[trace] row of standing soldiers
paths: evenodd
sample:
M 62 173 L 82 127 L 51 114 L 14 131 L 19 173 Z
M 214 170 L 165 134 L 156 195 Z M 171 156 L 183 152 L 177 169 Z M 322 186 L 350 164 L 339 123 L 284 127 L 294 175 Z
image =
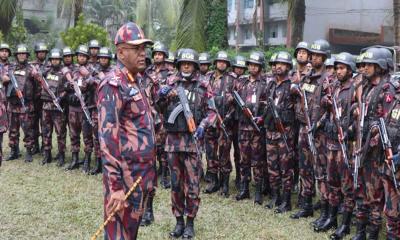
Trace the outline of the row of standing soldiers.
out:
M 311 44 L 300 42 L 294 51 L 295 65 L 289 52 L 281 51 L 273 54 L 269 62 L 272 71 L 265 74 L 265 58 L 262 52 L 251 52 L 248 59 L 238 55 L 231 63 L 225 51 L 220 51 L 212 63 L 207 53 L 198 54 L 190 49 L 178 49 L 176 65 L 177 72 L 171 72 L 164 60 L 172 58 L 163 44 L 157 42 L 153 49 L 154 63 L 145 72 L 145 85 L 154 107 L 158 140 L 158 156 L 163 167 L 161 183 L 166 188 L 170 187 L 166 178 L 169 164 L 172 187 L 172 210 L 177 219 L 176 228 L 169 234 L 174 237 L 195 235 L 192 227 L 188 232 L 183 216 L 188 216 L 186 225 L 192 226 L 199 207 L 199 183 L 202 168 L 199 153 L 199 141 L 204 145 L 207 159 L 206 176 L 208 184 L 203 193 L 210 194 L 219 191 L 222 196 L 229 197 L 229 179 L 232 168 L 230 152 L 233 145 L 236 174 L 235 182 L 239 191 L 235 199 L 239 201 L 250 197 L 249 185 L 253 179 L 255 184 L 254 203 L 262 205 L 263 193 L 267 192 L 272 197 L 265 207 L 277 213 L 292 211 L 291 195 L 295 187 L 299 186 L 298 204 L 299 210 L 290 217 L 294 219 L 312 217 L 314 213 L 313 196 L 319 191 L 320 216 L 311 224 L 317 233 L 335 229 L 331 239 L 341 239 L 350 232 L 351 220 L 355 214 L 357 230 L 353 239 L 377 239 L 382 222 L 382 210 L 386 215 L 387 239 L 400 239 L 400 209 L 399 192 L 397 184 L 400 174 L 397 169 L 399 164 L 400 94 L 399 81 L 393 73 L 393 53 L 385 47 L 375 46 L 364 49 L 358 57 L 345 52 L 330 58 L 330 44 L 325 40 L 317 40 Z M 197 127 L 193 131 L 184 112 L 180 107 L 183 101 L 187 101 Z M 152 201 L 149 201 L 141 225 L 149 225 L 153 220 Z M 187 100 L 183 100 L 178 91 L 183 86 Z M 342 215 L 341 225 L 337 220 L 339 211 Z M 208 71 L 212 64 L 215 70 Z

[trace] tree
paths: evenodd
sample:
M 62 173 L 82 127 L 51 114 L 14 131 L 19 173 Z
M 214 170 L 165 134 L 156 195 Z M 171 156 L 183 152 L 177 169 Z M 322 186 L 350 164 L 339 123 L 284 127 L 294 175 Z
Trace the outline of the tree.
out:
M 17 44 L 24 43 L 27 38 L 27 31 L 24 25 L 24 22 L 22 10 L 20 8 L 16 10 L 15 19 L 10 29 L 8 34 L 6 36 L 6 40 L 10 45 L 13 49 Z
M 305 19 L 306 9 L 305 0 L 284 0 L 281 2 L 287 2 L 288 6 L 288 19 L 287 30 L 288 34 L 287 39 L 287 47 L 295 47 L 297 43 L 303 40 L 303 36 Z
M 400 0 L 393 0 L 393 6 L 394 22 L 394 26 L 395 46 L 400 46 Z M 400 62 L 400 54 L 397 54 L 397 58 L 396 61 L 397 63 Z
M 227 32 L 228 34 L 227 17 L 227 0 L 207 0 L 207 9 L 208 17 L 206 33 L 207 39 L 207 48 L 210 49 L 213 47 L 217 47 L 223 49 L 228 48 L 228 39 Z
M 58 5 L 58 9 L 59 15 L 63 17 L 67 17 L 68 21 L 67 19 L 66 30 L 70 27 L 72 19 L 74 19 L 74 25 L 76 26 L 79 16 L 82 13 L 84 0 L 59 0 Z
M 207 21 L 207 15 L 206 11 L 207 9 L 205 0 L 184 0 L 183 2 L 181 14 L 180 14 L 177 26 L 176 43 L 176 48 L 191 48 L 201 52 L 206 49 L 205 28 Z
M 16 13 L 18 2 L 17 0 L 0 0 L 0 22 L 1 22 L 0 26 L 0 30 L 4 35 L 8 34 L 12 25 L 12 22 Z

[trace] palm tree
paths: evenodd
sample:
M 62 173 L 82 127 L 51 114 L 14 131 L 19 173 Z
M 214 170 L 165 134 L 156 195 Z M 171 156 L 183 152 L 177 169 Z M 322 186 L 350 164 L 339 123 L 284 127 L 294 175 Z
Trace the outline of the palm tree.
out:
M 0 23 L 1 21 L 0 27 L 0 31 L 5 35 L 7 35 L 10 29 L 15 15 L 18 2 L 17 0 L 0 0 Z
M 306 12 L 305 0 L 282 0 L 282 2 L 287 2 L 288 4 L 288 19 L 287 30 L 288 34 L 287 39 L 287 47 L 295 47 L 297 43 L 303 40 L 303 36 L 305 19 L 305 10 Z
M 78 20 L 79 15 L 82 13 L 84 0 L 59 0 L 58 4 L 58 8 L 60 13 L 60 16 L 65 17 L 67 17 L 67 21 L 66 28 L 67 29 L 70 27 L 72 19 L 74 20 L 74 26 Z
M 182 6 L 181 14 L 180 14 L 177 26 L 176 43 L 176 48 L 191 48 L 201 52 L 206 49 L 205 28 L 207 21 L 207 9 L 205 0 L 184 0 Z

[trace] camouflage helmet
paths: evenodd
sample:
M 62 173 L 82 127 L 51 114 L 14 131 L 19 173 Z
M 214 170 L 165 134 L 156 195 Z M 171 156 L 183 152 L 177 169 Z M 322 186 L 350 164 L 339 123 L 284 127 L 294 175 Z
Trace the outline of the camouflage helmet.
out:
M 158 52 L 160 52 L 164 54 L 166 59 L 167 57 L 168 59 L 168 56 L 169 52 L 167 48 L 163 43 L 159 42 L 155 42 L 153 46 L 152 55 L 151 55 L 153 59 L 155 53 Z
M 334 67 L 335 57 L 331 56 L 331 58 L 327 58 L 324 63 L 325 66 L 328 67 Z
M 76 55 L 80 54 L 87 55 L 85 56 L 89 57 L 88 47 L 85 45 L 79 45 L 77 50 L 76 51 Z
M 309 44 L 307 42 L 303 41 L 301 42 L 299 42 L 296 47 L 295 49 L 294 56 L 296 58 L 297 58 L 297 54 L 299 50 L 303 49 L 307 51 L 309 54 Z
M 62 51 L 63 53 L 63 57 L 67 56 L 71 56 L 75 55 L 75 54 L 71 48 L 67 46 L 68 47 L 64 47 Z
M 273 53 L 270 58 L 269 63 L 268 62 L 269 66 L 275 65 L 273 64 L 277 63 L 275 62 L 277 55 L 277 53 Z
M 391 51 L 387 48 L 381 47 L 383 48 L 379 48 L 386 57 L 387 61 L 387 68 L 389 69 L 393 69 L 394 67 L 393 59 L 393 55 Z
M 276 63 L 285 63 L 289 65 L 291 69 L 293 66 L 292 57 L 289 52 L 285 51 L 279 51 L 278 53 L 277 51 L 276 57 L 274 61 Z
M 62 51 L 61 50 L 57 48 L 52 48 L 54 49 L 51 49 L 48 59 L 49 57 L 49 60 L 54 59 L 59 59 L 61 60 L 63 56 L 62 53 Z
M 112 58 L 112 54 L 111 50 L 107 47 L 101 47 L 97 56 L 98 57 L 108 58 L 110 59 Z
M 29 57 L 30 53 L 26 45 L 24 44 L 18 44 L 15 53 L 14 51 L 14 55 L 15 55 L 19 54 L 24 53 L 28 54 Z
M 49 50 L 48 51 L 48 46 L 43 42 L 38 42 L 40 43 L 36 43 L 34 47 L 34 51 L 35 53 L 40 52 L 48 52 Z
M 246 63 L 246 58 L 244 56 L 238 55 L 236 56 L 235 57 L 232 64 L 233 67 L 243 68 L 247 68 Z
M 340 63 L 348 66 L 354 73 L 356 70 L 356 65 L 354 56 L 352 54 L 345 52 L 341 52 L 343 53 L 337 54 L 335 59 L 334 62 L 334 66 L 335 66 Z
M 323 39 L 321 39 L 314 41 L 311 45 L 309 51 L 312 53 L 321 54 L 325 56 L 326 58 L 330 58 L 330 46 L 329 42 Z
M 229 68 L 230 64 L 231 65 L 228 55 L 226 51 L 219 51 L 218 53 L 217 51 L 216 57 L 214 61 L 214 66 L 216 63 L 216 61 L 223 61 L 227 63 Z
M 11 54 L 11 50 L 10 46 L 6 43 L 0 43 L 0 50 L 6 49 L 7 50 L 8 50 L 10 56 Z
M 206 64 L 210 65 L 211 63 L 211 58 L 209 54 L 210 53 L 204 52 L 203 52 L 199 54 L 199 63 L 202 64 Z
M 381 68 L 385 70 L 389 69 L 388 68 L 387 61 L 387 56 L 382 52 L 380 48 L 373 47 L 368 49 L 363 54 L 363 58 L 362 63 L 370 63 L 378 65 Z
M 88 46 L 89 49 L 94 48 L 100 49 L 100 44 L 98 40 L 94 39 L 92 40 L 90 40 Z
M 114 44 L 117 45 L 123 43 L 129 44 L 132 45 L 138 45 L 145 44 L 152 45 L 153 41 L 149 39 L 146 39 L 142 30 L 138 25 L 132 22 L 128 22 L 121 26 L 116 35 L 114 40 Z
M 249 58 L 247 59 L 246 64 L 247 65 L 251 63 L 260 65 L 262 69 L 264 67 L 265 57 L 263 52 L 257 51 L 252 51 L 250 54 Z
M 170 51 L 168 54 L 168 58 L 165 59 L 165 62 L 173 64 L 175 64 L 175 55 L 174 53 Z
M 199 60 L 198 54 L 195 50 L 191 49 L 181 49 L 177 58 L 177 66 L 179 69 L 181 61 L 182 62 L 190 62 L 194 63 L 196 67 L 199 67 Z

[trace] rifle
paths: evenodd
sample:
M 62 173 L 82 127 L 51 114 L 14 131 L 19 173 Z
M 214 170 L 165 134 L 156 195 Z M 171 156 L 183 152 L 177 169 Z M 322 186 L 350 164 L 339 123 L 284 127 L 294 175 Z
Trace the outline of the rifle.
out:
M 222 118 L 218 111 L 218 110 L 215 104 L 214 98 L 211 98 L 209 101 L 209 103 L 211 107 L 216 113 L 217 120 L 219 124 L 219 126 L 223 132 L 225 137 L 226 137 L 228 140 L 229 136 L 227 132 L 226 127 Z
M 399 192 L 399 189 L 395 174 L 396 172 L 396 168 L 393 161 L 393 155 L 391 143 L 388 137 L 386 126 L 383 117 L 379 118 L 379 132 L 382 144 L 383 149 L 385 153 L 385 161 L 388 165 L 388 166 L 391 170 L 394 185 L 397 192 Z
M 306 122 L 307 134 L 307 138 L 310 149 L 311 152 L 315 162 L 317 158 L 317 151 L 314 142 L 314 137 L 312 131 L 312 127 L 310 118 L 308 114 L 309 114 L 308 101 L 307 103 L 306 93 L 304 89 L 302 89 L 303 107 L 304 114 Z
M 364 125 L 364 120 L 366 108 L 366 105 L 363 101 L 361 104 L 360 114 L 359 117 L 357 134 L 356 145 L 356 150 L 354 164 L 354 170 L 353 174 L 354 182 L 354 189 L 357 189 L 358 187 L 358 176 L 360 165 L 360 157 L 361 153 L 360 153 L 362 146 L 363 131 Z
M 282 137 L 284 141 L 285 146 L 288 152 L 290 152 L 290 150 L 287 143 L 287 137 L 284 126 L 276 108 L 275 104 L 272 98 L 273 97 L 269 97 L 268 106 L 271 108 L 273 117 L 275 124 L 276 129 L 280 132 Z
M 89 110 L 88 109 L 85 103 L 79 86 L 78 87 L 78 83 L 72 79 L 71 75 L 68 73 L 66 73 L 67 80 L 73 85 L 73 87 L 75 94 L 78 98 L 82 109 L 87 120 L 92 127 L 94 127 L 94 124 L 90 116 Z
M 50 96 L 52 99 L 53 104 L 54 104 L 59 111 L 63 113 L 63 110 L 60 105 L 59 100 L 55 95 L 51 89 L 50 88 L 48 84 L 48 83 L 43 76 L 43 70 L 45 65 L 47 65 L 48 59 L 48 57 L 47 57 L 45 62 L 39 70 L 39 80 L 42 86 L 45 90 Z
M 199 148 L 198 143 L 197 137 L 195 137 L 196 125 L 193 114 L 192 113 L 190 109 L 189 103 L 183 87 L 179 86 L 178 88 L 177 86 L 177 94 L 181 104 L 179 105 L 182 105 L 182 109 L 185 117 L 189 132 L 191 135 L 196 148 L 196 151 L 198 156 L 198 160 L 201 161 L 201 157 Z
M 337 105 L 335 96 L 332 96 L 333 106 L 333 110 L 332 112 L 334 116 L 334 120 L 338 133 L 338 139 L 340 144 L 341 150 L 344 160 L 344 161 L 348 168 L 349 167 L 349 163 L 347 153 L 347 147 L 344 141 L 344 134 L 343 129 L 341 125 L 340 118 L 340 114 Z
M 242 112 L 250 121 L 252 125 L 257 132 L 261 132 L 261 131 L 257 124 L 254 120 L 253 115 L 251 111 L 248 107 L 246 107 L 245 103 L 241 97 L 240 96 L 238 92 L 234 90 L 233 93 L 235 101 L 240 108 Z
M 8 72 L 12 85 L 15 90 L 17 96 L 20 101 L 21 104 L 24 112 L 26 112 L 27 109 L 25 104 L 25 100 L 22 92 L 20 88 L 19 87 L 18 83 L 11 68 L 9 68 Z

